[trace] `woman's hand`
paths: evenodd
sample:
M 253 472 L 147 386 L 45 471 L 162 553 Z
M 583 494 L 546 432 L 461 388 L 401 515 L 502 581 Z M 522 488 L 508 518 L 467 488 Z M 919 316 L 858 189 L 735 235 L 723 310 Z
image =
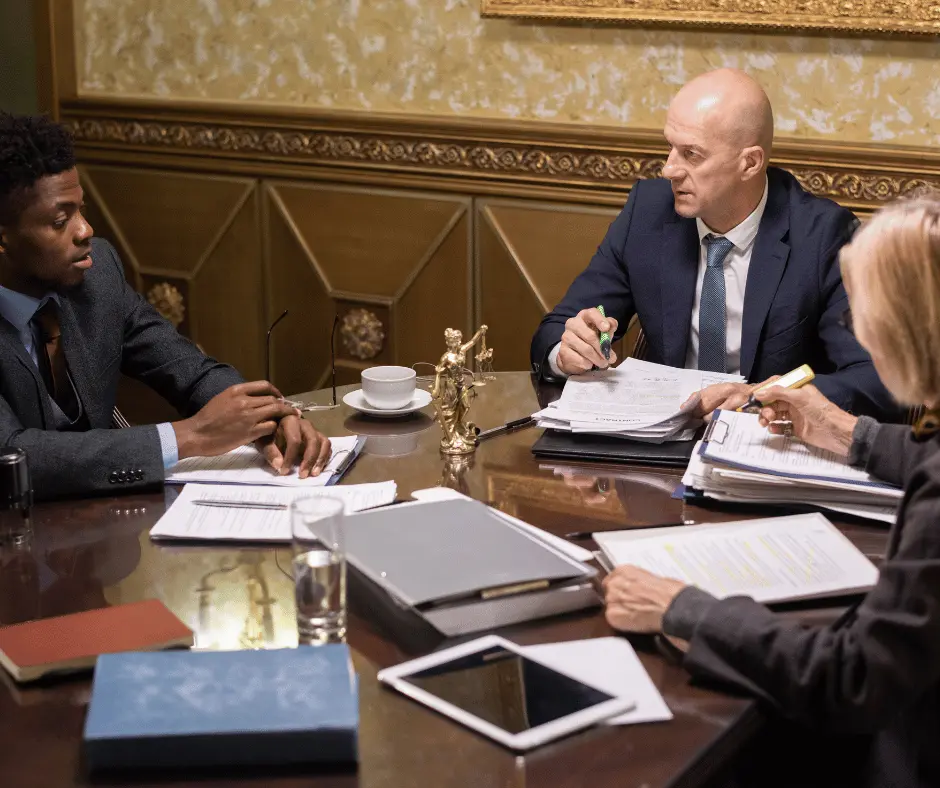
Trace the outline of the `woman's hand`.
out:
M 604 578 L 603 584 L 606 606 L 605 616 L 609 624 L 617 630 L 640 633 L 661 633 L 663 616 L 673 600 L 687 585 L 681 581 L 662 577 L 635 566 L 624 565 L 618 567 Z
M 766 393 L 767 404 L 762 407 L 759 416 L 760 424 L 769 428 L 774 434 L 791 434 L 812 446 L 831 451 L 843 457 L 848 456 L 854 430 L 858 418 L 840 409 L 819 392 L 815 386 L 807 385 L 797 389 L 771 388 Z

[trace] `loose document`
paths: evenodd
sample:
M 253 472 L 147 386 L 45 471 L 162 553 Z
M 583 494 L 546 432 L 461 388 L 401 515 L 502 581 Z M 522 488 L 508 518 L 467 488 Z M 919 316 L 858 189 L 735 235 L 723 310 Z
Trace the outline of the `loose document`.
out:
M 691 415 L 701 400 L 697 395 L 703 388 L 716 383 L 744 381 L 742 376 L 696 370 L 680 369 L 629 358 L 614 369 L 598 370 L 568 378 L 560 399 L 535 414 L 538 426 L 577 433 L 597 433 L 656 443 L 675 440 L 691 440 L 699 423 Z
M 289 505 L 295 498 L 321 495 L 343 500 L 346 514 L 393 503 L 396 497 L 397 487 L 394 481 L 376 483 L 332 486 L 328 488 L 294 489 L 273 486 L 188 484 L 150 531 L 151 539 L 233 540 L 257 542 L 291 542 L 291 531 Z M 263 504 L 282 507 L 268 509 L 252 508 L 249 504 Z M 225 505 L 201 505 L 199 500 L 220 502 Z
M 774 434 L 760 425 L 756 414 L 721 411 L 707 431 L 703 440 L 696 445 L 682 483 L 705 497 L 720 501 L 758 503 L 807 505 L 889 523 L 894 523 L 903 492 L 899 487 L 881 481 L 862 470 L 849 466 L 843 457 L 807 445 L 795 437 Z
M 846 537 L 820 513 L 807 514 L 724 523 L 597 533 L 593 536 L 606 557 L 615 565 L 635 565 L 661 576 L 674 578 L 696 586 L 720 598 L 744 594 L 764 604 L 867 592 L 877 582 L 878 570 Z

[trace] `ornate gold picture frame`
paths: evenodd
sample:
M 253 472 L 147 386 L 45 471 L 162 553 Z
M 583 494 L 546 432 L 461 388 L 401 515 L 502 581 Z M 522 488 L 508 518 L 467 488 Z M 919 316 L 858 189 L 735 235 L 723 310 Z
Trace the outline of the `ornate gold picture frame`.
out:
M 933 0 L 794 0 L 790 3 L 771 0 L 480 0 L 483 17 L 517 17 L 577 20 L 616 20 L 634 24 L 668 25 L 688 27 L 745 28 L 787 31 L 826 31 L 861 34 L 940 35 L 940 6 Z

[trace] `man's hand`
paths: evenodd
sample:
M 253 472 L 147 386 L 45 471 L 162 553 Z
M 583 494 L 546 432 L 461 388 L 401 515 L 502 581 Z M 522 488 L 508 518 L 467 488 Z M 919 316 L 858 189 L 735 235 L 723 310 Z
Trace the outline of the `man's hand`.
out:
M 324 470 L 331 456 L 331 445 L 329 439 L 316 430 L 310 422 L 293 414 L 280 420 L 274 435 L 260 439 L 256 444 L 270 466 L 283 476 L 289 474 L 299 462 L 298 476 L 302 479 L 312 476 L 318 476 Z
M 595 308 L 581 310 L 575 317 L 567 319 L 556 361 L 558 368 L 567 375 L 581 374 L 590 370 L 595 366 L 603 370 L 617 361 L 615 352 L 611 350 L 610 361 L 605 359 L 600 347 L 599 332 L 608 332 L 613 340 L 619 322 L 613 318 L 605 317 Z
M 770 388 L 766 394 L 767 404 L 760 410 L 760 423 L 776 434 L 792 434 L 809 445 L 831 451 L 843 457 L 848 456 L 854 430 L 858 418 L 842 410 L 828 399 L 813 385 L 806 385 L 798 389 Z
M 274 433 L 279 419 L 299 414 L 296 409 L 280 400 L 283 395 L 268 381 L 255 381 L 230 387 L 214 397 L 195 415 L 187 419 L 172 423 L 176 434 L 180 459 L 193 456 L 216 456 Z
M 709 386 L 699 392 L 700 401 L 692 414 L 696 418 L 710 421 L 714 410 L 734 410 L 744 405 L 753 392 L 779 379 L 780 375 L 776 375 L 758 384 L 736 383 L 720 383 Z
M 589 506 L 602 504 L 606 502 L 611 493 L 611 479 L 585 474 L 577 474 L 570 471 L 565 471 L 560 473 L 565 485 L 578 490 L 584 504 Z
M 606 607 L 605 616 L 610 626 L 622 631 L 640 633 L 658 633 L 662 631 L 662 619 L 673 600 L 687 585 L 681 581 L 659 576 L 635 566 L 626 565 L 618 567 L 604 578 L 603 585 Z

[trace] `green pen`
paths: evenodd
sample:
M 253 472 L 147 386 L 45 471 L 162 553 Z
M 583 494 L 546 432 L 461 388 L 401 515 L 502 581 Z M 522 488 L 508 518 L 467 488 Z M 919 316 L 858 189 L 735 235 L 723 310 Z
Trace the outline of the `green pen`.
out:
M 600 341 L 600 347 L 605 359 L 609 361 L 611 348 L 611 340 L 609 332 L 601 332 L 599 337 Z M 599 305 L 597 308 L 601 315 L 606 318 L 606 314 L 603 305 Z

